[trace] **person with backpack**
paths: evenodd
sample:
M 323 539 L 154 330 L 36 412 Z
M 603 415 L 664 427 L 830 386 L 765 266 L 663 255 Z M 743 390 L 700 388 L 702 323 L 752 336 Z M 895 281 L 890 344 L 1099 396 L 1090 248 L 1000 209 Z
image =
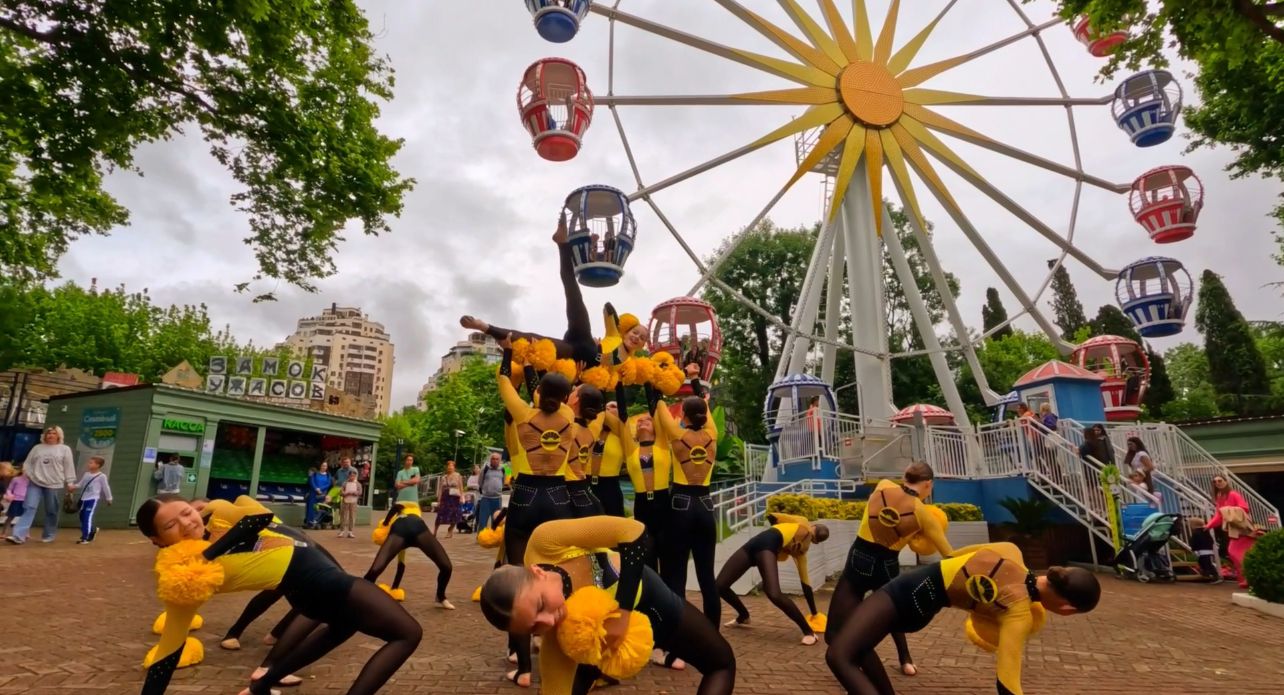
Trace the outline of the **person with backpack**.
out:
M 101 470 L 105 463 L 105 458 L 98 456 L 88 458 L 86 471 L 74 488 L 79 491 L 79 507 L 78 511 L 81 528 L 81 536 L 77 544 L 89 544 L 96 538 L 98 529 L 92 522 L 100 500 L 111 506 L 113 501 L 107 475 Z

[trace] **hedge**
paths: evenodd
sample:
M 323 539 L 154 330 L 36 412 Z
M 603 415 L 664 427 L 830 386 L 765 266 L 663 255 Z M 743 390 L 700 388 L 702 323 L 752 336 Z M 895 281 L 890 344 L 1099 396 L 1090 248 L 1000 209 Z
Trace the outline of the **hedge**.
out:
M 811 520 L 821 519 L 860 520 L 864 513 L 866 505 L 865 501 L 849 501 L 834 499 L 816 498 L 795 494 L 779 494 L 769 497 L 767 507 L 769 512 L 779 512 L 803 516 Z M 982 521 L 983 517 L 980 508 L 975 505 L 963 503 L 946 503 L 937 505 L 945 511 L 950 521 Z
M 1243 564 L 1243 571 L 1253 594 L 1265 600 L 1275 603 L 1284 603 L 1284 530 L 1276 530 L 1261 537 L 1244 557 Z

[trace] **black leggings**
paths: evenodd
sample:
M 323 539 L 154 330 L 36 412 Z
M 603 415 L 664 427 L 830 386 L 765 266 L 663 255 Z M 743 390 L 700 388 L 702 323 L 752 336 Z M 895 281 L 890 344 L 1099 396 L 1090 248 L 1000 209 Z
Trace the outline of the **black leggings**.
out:
M 505 557 L 508 563 L 520 566 L 524 565 L 525 550 L 531 534 L 541 524 L 548 521 L 572 518 L 572 509 L 564 478 L 560 476 L 538 476 L 520 473 L 514 482 L 513 490 L 507 510 L 504 538 Z M 531 640 L 529 635 L 518 636 L 509 634 L 508 649 L 517 656 L 517 674 L 530 673 L 532 669 L 531 650 Z
M 240 639 L 247 627 L 265 613 L 284 596 L 276 590 L 266 590 L 257 594 L 249 601 L 236 621 L 228 630 L 223 639 Z M 271 629 L 270 634 L 279 640 L 288 624 L 292 619 L 298 615 L 297 611 L 291 610 Z
M 670 589 L 681 596 L 685 596 L 688 556 L 693 559 L 697 579 L 702 596 L 704 614 L 717 630 L 720 622 L 721 606 L 714 570 L 714 559 L 717 540 L 717 526 L 708 486 L 696 486 L 673 484 L 671 490 L 669 527 L 665 543 L 666 552 L 661 561 L 661 573 Z
M 418 548 L 437 566 L 439 572 L 438 576 L 436 598 L 438 602 L 444 601 L 446 597 L 446 589 L 453 571 L 453 566 L 447 553 L 420 516 L 406 516 L 395 521 L 391 526 L 386 540 L 379 550 L 365 577 L 366 581 L 375 582 L 395 557 L 407 549 Z M 405 562 L 398 558 L 398 567 L 392 588 L 397 588 L 404 574 Z
M 621 517 L 625 517 L 623 494 L 620 487 L 620 476 L 600 476 L 593 479 L 592 486 L 592 492 L 599 501 L 606 515 Z
M 894 688 L 874 648 L 893 630 L 898 617 L 898 612 L 889 594 L 884 591 L 876 591 L 861 603 L 845 623 L 841 632 L 827 630 L 828 645 L 826 661 L 831 670 L 849 695 L 894 695 Z
M 846 564 L 834 590 L 829 608 L 825 637 L 826 643 L 832 643 L 833 638 L 842 630 L 845 622 L 858 608 L 868 592 L 876 591 L 898 576 L 900 571 L 898 553 L 878 544 L 867 541 L 858 537 L 850 547 Z M 898 656 L 898 662 L 902 665 L 913 663 L 905 633 L 895 630 L 892 635 Z
M 533 342 L 547 338 L 555 344 L 558 359 L 571 359 L 590 366 L 599 363 L 599 347 L 592 333 L 592 324 L 578 283 L 575 277 L 572 253 L 569 244 L 560 244 L 559 249 L 559 272 L 563 288 L 566 305 L 567 329 L 562 339 L 551 338 L 535 333 L 514 330 L 492 325 L 485 332 L 498 341 L 510 336 L 514 340 L 523 338 Z
M 777 529 L 767 529 L 735 552 L 724 564 L 717 577 L 717 585 L 720 596 L 736 611 L 738 622 L 748 622 L 750 612 L 731 586 L 752 568 L 757 568 L 761 577 L 763 590 L 771 602 L 796 624 L 804 635 L 815 635 L 813 630 L 795 603 L 781 591 L 778 570 L 778 553 L 783 545 L 783 537 Z
M 647 534 L 653 546 L 647 563 L 654 569 L 662 573 L 662 560 L 661 555 L 667 547 L 666 543 L 668 523 L 670 512 L 670 494 L 668 488 L 647 493 L 643 490 L 635 491 L 633 510 L 634 518 L 646 526 Z

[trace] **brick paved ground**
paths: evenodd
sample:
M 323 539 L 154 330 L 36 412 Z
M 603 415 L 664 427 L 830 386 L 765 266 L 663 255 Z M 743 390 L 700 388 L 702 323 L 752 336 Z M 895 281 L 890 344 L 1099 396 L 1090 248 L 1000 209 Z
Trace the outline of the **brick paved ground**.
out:
M 1147 586 L 1105 578 L 1106 595 L 1097 611 L 1088 616 L 1051 620 L 1047 629 L 1029 645 L 1025 681 L 1027 692 L 1036 693 L 1280 693 L 1284 675 L 1284 623 L 1230 604 L 1230 586 Z M 30 543 L 20 548 L 0 543 L 0 565 L 6 579 L 0 622 L 4 658 L 0 660 L 0 693 L 137 693 L 143 675 L 138 663 L 154 638 L 148 630 L 158 610 L 149 569 L 154 551 L 136 532 L 104 532 L 93 546 L 75 546 L 73 534 L 64 529 L 55 544 Z M 490 629 L 468 596 L 488 570 L 494 555 L 477 547 L 471 535 L 444 542 L 457 567 L 450 593 L 459 611 L 436 611 L 430 599 L 436 571 L 420 556 L 408 570 L 409 609 L 425 627 L 425 642 L 385 691 L 392 693 L 515 693 L 518 689 L 502 681 L 504 636 Z M 823 647 L 802 647 L 784 617 L 756 596 L 748 601 L 758 628 L 732 631 L 728 636 L 739 657 L 738 693 L 840 693 L 823 661 Z M 893 676 L 900 693 L 993 693 L 992 657 L 965 643 L 961 635 L 962 613 L 948 610 L 933 626 L 909 638 L 922 674 L 913 679 Z M 219 596 L 202 611 L 207 627 L 195 634 L 207 647 L 205 663 L 177 673 L 170 693 L 236 693 L 266 649 L 257 643 L 283 609 L 280 605 L 248 630 L 242 652 L 220 651 L 217 641 L 250 595 Z M 299 694 L 343 692 L 375 644 L 360 636 L 307 672 Z M 696 676 L 651 667 L 634 682 L 608 691 L 618 693 L 694 693 Z M 366 540 L 336 540 L 326 533 L 317 536 L 355 574 L 365 571 L 375 547 Z M 894 662 L 889 644 L 880 651 Z M 822 607 L 828 603 L 828 592 L 820 592 Z

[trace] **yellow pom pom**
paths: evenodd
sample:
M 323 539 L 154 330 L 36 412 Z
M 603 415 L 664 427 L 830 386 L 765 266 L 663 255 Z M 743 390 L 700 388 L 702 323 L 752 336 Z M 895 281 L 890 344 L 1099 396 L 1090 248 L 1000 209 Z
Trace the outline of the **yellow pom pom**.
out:
M 609 391 L 614 385 L 614 379 L 612 371 L 607 368 L 600 366 L 596 366 L 583 371 L 580 375 L 580 381 L 584 384 L 592 386 L 604 392 Z
M 685 376 L 682 370 L 671 364 L 664 367 L 656 367 L 650 380 L 652 385 L 664 395 L 670 396 L 678 392 L 685 381 Z
M 572 359 L 556 359 L 553 365 L 551 371 L 561 374 L 569 381 L 574 383 L 577 377 L 578 371 L 576 364 Z
M 619 365 L 618 370 L 619 376 L 625 385 L 633 386 L 646 384 L 650 381 L 654 373 L 655 365 L 649 358 L 641 357 L 631 357 Z
M 206 560 L 201 554 L 210 544 L 205 541 L 186 540 L 162 549 L 158 553 L 154 569 L 157 576 L 157 596 L 163 603 L 186 607 L 197 607 L 208 601 L 224 582 L 224 569 L 219 563 Z
M 195 638 L 190 636 L 186 638 L 177 668 L 186 668 L 201 663 L 204 658 L 204 651 L 202 643 Z M 144 657 L 143 668 L 148 668 L 158 660 L 157 652 L 160 645 L 156 645 L 151 648 Z
M 661 351 L 651 356 L 653 361 L 658 365 L 662 367 L 666 367 L 670 365 L 675 365 L 676 363 L 674 356 L 670 353 L 665 351 Z
M 612 650 L 605 645 L 606 631 L 604 625 L 606 619 L 619 615 L 619 605 L 609 593 L 596 587 L 589 586 L 577 590 L 566 602 L 566 617 L 557 628 L 558 642 L 567 656 L 578 663 L 596 666 L 607 676 L 618 679 L 626 679 L 635 676 L 648 662 L 655 643 L 649 620 L 645 615 L 636 611 L 629 613 L 629 627 L 620 645 Z
M 381 525 L 375 527 L 372 531 L 372 541 L 377 545 L 382 546 L 385 542 L 389 533 L 389 527 L 381 524 Z
M 474 602 L 480 602 L 481 598 L 481 593 L 482 589 L 480 585 L 476 587 L 476 588 L 472 594 L 471 600 Z
M 477 541 L 480 546 L 486 548 L 497 548 L 503 543 L 503 527 L 502 525 L 497 529 L 492 529 L 488 526 L 481 529 L 477 535 Z
M 159 635 L 163 633 L 167 618 L 167 613 L 162 611 L 155 620 L 152 627 L 153 633 Z M 196 614 L 188 628 L 189 631 L 200 630 L 203 626 L 203 617 L 198 614 Z
M 936 554 L 937 551 L 935 545 L 926 537 L 920 533 L 916 533 L 909 540 L 908 545 L 913 552 L 920 556 L 928 556 Z
M 621 335 L 625 334 L 634 328 L 640 325 L 640 322 L 636 315 L 629 313 L 625 313 L 619 316 L 618 324 L 618 328 Z
M 532 343 L 523 337 L 512 342 L 513 362 L 518 365 L 524 365 L 528 363 L 530 359 L 532 350 Z M 514 371 L 522 371 L 519 369 Z
M 527 362 L 529 364 L 540 371 L 547 371 L 553 368 L 557 358 L 556 351 L 556 347 L 551 340 L 545 339 L 541 339 L 533 344 Z
M 807 619 L 808 624 L 816 634 L 822 634 L 826 632 L 827 624 L 827 615 L 823 613 L 819 613 L 809 616 Z

